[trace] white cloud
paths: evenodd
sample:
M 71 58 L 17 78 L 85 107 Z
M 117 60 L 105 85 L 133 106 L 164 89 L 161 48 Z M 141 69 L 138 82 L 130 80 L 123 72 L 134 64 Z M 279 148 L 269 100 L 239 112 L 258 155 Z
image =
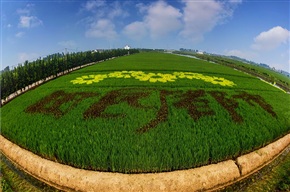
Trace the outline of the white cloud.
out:
M 234 49 L 234 50 L 225 51 L 225 54 L 229 56 L 237 56 L 243 58 L 244 58 L 245 55 L 242 51 Z
M 235 56 L 245 59 L 250 60 L 254 60 L 258 55 L 256 53 L 247 51 L 242 51 L 240 50 L 235 49 L 231 50 L 228 50 L 224 51 L 225 55 L 231 56 Z
M 40 20 L 37 16 L 31 15 L 31 12 L 33 12 L 34 6 L 34 4 L 28 4 L 23 8 L 17 9 L 17 11 L 16 11 L 19 16 L 19 20 L 18 27 L 23 28 L 31 28 L 36 27 L 43 24 L 42 20 Z
M 17 11 L 17 14 L 24 15 L 22 14 L 26 15 L 29 15 L 30 13 L 30 9 L 25 8 L 23 9 L 17 9 L 16 13 Z
M 153 3 L 148 6 L 146 6 L 143 4 L 139 4 L 135 5 L 139 8 L 140 13 L 145 13 L 145 15 L 142 21 L 133 22 L 125 27 L 124 29 L 125 35 L 126 33 L 129 37 L 133 36 L 135 39 L 140 31 L 143 37 L 146 33 L 141 31 L 147 31 L 149 32 L 151 37 L 154 38 L 161 37 L 175 31 L 179 30 L 182 26 L 181 20 L 182 14 L 179 9 L 167 4 L 166 2 L 162 1 L 158 1 Z
M 136 6 L 139 10 L 140 14 L 144 14 L 143 20 L 133 22 L 125 27 L 124 31 L 126 32 L 125 34 L 134 35 L 137 30 L 134 26 L 138 25 L 139 26 L 143 25 L 147 30 L 152 38 L 162 37 L 171 33 L 175 32 L 179 32 L 180 37 L 191 40 L 195 42 L 200 41 L 203 39 L 204 34 L 212 30 L 216 25 L 224 23 L 227 19 L 231 17 L 236 6 L 242 2 L 242 0 L 238 0 L 222 1 L 215 0 L 199 1 L 183 0 L 179 1 L 184 5 L 181 9 L 169 5 L 166 1 L 160 0 L 155 2 L 148 5 L 141 3 L 136 4 Z M 133 27 L 133 31 L 131 34 L 128 30 Z
M 19 38 L 24 37 L 22 36 L 26 33 L 22 32 L 19 32 L 15 34 L 15 37 Z
M 147 16 L 146 14 L 144 23 L 145 22 L 153 38 L 163 36 L 161 35 L 166 35 L 171 32 L 176 31 L 181 28 L 181 23 L 180 19 L 182 15 L 179 10 L 175 8 L 163 1 L 159 1 L 150 5 L 147 11 Z
M 229 0 L 230 3 L 238 3 L 238 4 L 243 2 L 241 1 L 243 0 Z
M 100 19 L 90 24 L 90 28 L 86 31 L 86 35 L 87 37 L 104 38 L 109 39 L 113 39 L 117 37 L 117 34 L 115 30 L 115 26 L 112 21 L 111 21 L 107 19 Z
M 132 39 L 136 40 L 140 40 L 141 39 L 147 35 L 147 30 L 145 24 L 142 22 L 137 22 L 139 21 L 135 22 L 134 22 L 126 26 L 123 31 L 124 34 Z
M 120 18 L 124 18 L 128 16 L 129 14 L 124 8 L 124 4 L 125 6 L 126 2 L 98 0 L 93 0 L 95 1 L 88 1 L 84 4 L 80 10 L 80 12 L 87 11 L 86 15 L 90 15 L 83 19 L 82 19 L 81 23 L 84 23 L 87 27 L 85 34 L 86 37 L 100 38 L 113 39 L 117 37 L 118 36 L 116 30 L 116 25 L 117 25 L 123 22 Z
M 20 8 L 16 10 L 17 14 L 22 15 L 30 15 L 31 11 L 32 12 L 34 5 L 35 4 L 28 4 L 24 7 L 26 8 Z
M 69 41 L 64 41 L 58 42 L 58 46 L 59 45 L 66 48 L 76 48 L 76 43 L 72 40 L 67 40 Z
M 29 28 L 36 27 L 40 25 L 42 25 L 43 22 L 35 16 L 20 16 L 19 22 L 18 26 L 21 28 Z
M 241 1 L 236 1 L 226 2 L 213 0 L 201 1 L 195 1 L 181 0 L 185 5 L 183 12 L 183 17 L 184 27 L 180 34 L 183 38 L 189 38 L 194 41 L 200 41 L 203 39 L 203 35 L 207 32 L 211 31 L 215 26 L 224 22 L 227 18 L 231 17 L 235 8 L 238 3 L 241 3 Z
M 137 2 L 136 7 L 139 9 L 140 13 L 145 13 L 147 11 L 148 7 L 145 5 L 143 4 L 145 3 L 138 3 Z
M 83 6 L 85 10 L 89 11 L 93 11 L 95 9 L 99 7 L 105 6 L 106 4 L 104 0 L 91 0 L 93 1 L 88 1 L 83 5 L 85 6 Z
M 279 26 L 277 26 L 267 31 L 262 32 L 257 36 L 254 38 L 254 42 L 251 47 L 252 49 L 260 51 L 269 51 L 274 49 L 278 47 L 282 44 L 286 44 L 287 42 L 289 45 L 290 31 Z
M 38 56 L 38 54 L 34 53 L 29 53 L 21 52 L 23 53 L 19 53 L 18 56 L 18 62 L 21 63 L 25 62 L 26 60 L 30 61 L 31 60 L 35 60 Z
M 117 17 L 124 17 L 122 18 L 129 16 L 129 13 L 125 10 L 123 9 L 121 4 L 120 3 L 116 1 L 117 2 L 113 2 L 111 6 L 110 10 L 106 11 L 108 12 L 108 18 L 113 19 Z
M 94 19 L 101 19 L 99 18 L 105 19 L 103 18 L 109 19 L 113 19 L 117 17 L 127 17 L 129 14 L 123 7 L 126 3 L 127 2 L 111 1 L 106 2 L 105 0 L 90 0 L 92 1 L 87 1 L 86 3 L 82 5 L 81 10 L 80 8 L 79 13 L 82 13 L 83 11 L 87 11 L 93 14 Z

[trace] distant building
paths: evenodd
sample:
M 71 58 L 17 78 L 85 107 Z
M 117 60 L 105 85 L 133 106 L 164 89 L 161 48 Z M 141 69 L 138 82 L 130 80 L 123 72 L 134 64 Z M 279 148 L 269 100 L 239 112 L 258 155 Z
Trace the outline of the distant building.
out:
M 266 64 L 262 63 L 260 63 L 260 66 L 267 68 L 270 68 L 270 66 Z
M 131 47 L 127 45 L 123 48 L 126 50 L 129 50 L 130 48 Z
M 198 51 L 197 54 L 204 54 L 204 52 L 200 51 Z
M 105 50 L 101 49 L 96 49 L 91 52 L 93 53 L 101 53 Z

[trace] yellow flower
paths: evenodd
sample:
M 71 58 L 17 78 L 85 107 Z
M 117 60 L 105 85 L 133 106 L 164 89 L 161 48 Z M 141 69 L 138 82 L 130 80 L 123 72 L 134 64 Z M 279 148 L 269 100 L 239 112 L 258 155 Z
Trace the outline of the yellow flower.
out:
M 145 74 L 145 73 L 141 71 L 130 71 L 132 77 L 139 79 L 138 78 L 138 77 L 146 75 Z
M 174 72 L 175 73 L 172 73 L 180 78 L 194 79 L 198 79 L 202 78 L 203 75 L 201 74 L 189 72 Z
M 102 75 L 98 74 L 100 75 L 93 75 L 78 77 L 74 80 L 70 81 L 74 84 L 86 84 L 84 83 L 88 84 L 97 83 L 105 79 L 106 77 L 107 79 L 107 75 Z
M 106 78 L 134 78 L 140 81 L 148 81 L 152 83 L 159 82 L 165 83 L 168 82 L 173 82 L 178 78 L 184 79 L 185 78 L 192 80 L 193 79 L 201 80 L 207 82 L 218 85 L 225 86 L 229 86 L 231 87 L 236 85 L 235 83 L 222 77 L 208 76 L 202 74 L 190 72 L 174 72 L 173 74 L 155 73 L 145 73 L 141 71 L 117 71 L 107 74 L 105 74 L 91 75 L 79 77 L 75 78 L 77 79 L 70 81 L 74 84 L 88 84 L 97 83 L 105 79 Z
M 213 83 L 214 82 L 214 78 L 209 76 L 201 76 L 201 80 L 204 80 L 202 81 Z
M 219 83 L 220 85 L 225 86 L 230 86 L 231 87 L 237 85 L 233 82 L 225 79 L 223 81 Z
M 98 82 L 103 80 L 108 77 L 105 73 L 104 75 L 95 75 L 94 78 L 93 82 L 98 83 Z
M 215 77 L 208 76 L 197 73 L 187 72 L 174 72 L 173 74 L 177 76 L 179 78 L 195 79 L 199 79 L 204 81 L 207 82 L 214 84 L 218 84 L 222 86 L 233 86 L 236 84 L 231 81 L 227 80 L 223 78 Z
M 235 83 L 233 83 L 233 82 L 223 78 L 215 77 L 205 76 L 202 78 L 201 79 L 207 82 L 209 82 L 213 84 L 218 84 L 222 86 L 229 86 L 231 87 L 235 85 Z
M 131 78 L 131 75 L 132 71 L 116 71 L 107 75 L 110 77 L 121 78 Z
M 165 83 L 169 81 L 173 82 L 174 81 L 178 78 L 176 76 L 172 74 L 152 73 L 144 74 L 146 73 L 139 73 L 139 75 L 135 75 L 134 77 L 139 80 L 142 81 L 148 81 L 153 83 L 157 82 L 161 82 Z

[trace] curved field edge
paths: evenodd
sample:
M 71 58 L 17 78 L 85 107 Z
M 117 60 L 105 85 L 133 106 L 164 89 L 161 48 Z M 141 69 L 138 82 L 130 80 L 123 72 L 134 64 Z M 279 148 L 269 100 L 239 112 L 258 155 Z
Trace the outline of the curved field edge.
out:
M 246 177 L 256 171 L 260 169 L 271 161 L 281 153 L 290 143 L 290 133 L 282 138 L 270 144 L 263 148 L 249 154 L 239 157 L 241 159 L 246 159 L 242 163 L 238 161 L 229 160 L 221 162 L 217 164 L 208 165 L 203 167 L 187 170 L 153 174 L 128 174 L 96 172 L 83 170 L 74 168 L 44 159 L 26 150 L 21 148 L 7 140 L 1 136 L 0 145 L 1 152 L 9 159 L 22 169 L 33 176 L 46 183 L 59 189 L 65 190 L 86 191 L 146 191 L 189 191 L 212 190 L 231 184 Z M 259 163 L 252 165 L 251 162 L 258 161 Z M 243 173 L 243 169 L 250 170 L 246 173 Z
M 244 179 L 235 182 L 231 185 L 227 186 L 224 188 L 216 191 L 224 192 L 241 191 L 256 191 L 254 192 L 263 191 L 281 191 L 286 190 L 290 188 L 290 170 L 287 169 L 290 167 L 290 145 L 278 155 L 278 157 L 271 161 L 269 165 L 265 166 L 258 171 L 249 176 Z M 2 155 L 0 161 L 1 172 L 0 176 L 1 188 L 3 192 L 14 191 L 44 191 L 42 190 L 54 192 L 58 191 L 55 187 L 54 190 L 51 186 L 49 190 L 48 190 L 47 186 L 43 187 L 45 183 L 40 183 L 38 180 L 27 174 L 23 178 L 23 171 L 19 170 L 6 159 L 4 155 Z M 38 190 L 34 188 L 37 186 Z
M 222 67 L 222 70 L 216 70 L 221 67 L 205 62 L 198 62 L 192 59 L 181 59 L 181 57 L 159 54 L 149 55 L 158 58 L 158 62 L 146 64 L 148 55 L 141 54 L 125 58 L 120 58 L 116 61 L 110 61 L 105 64 L 84 68 L 69 75 L 61 77 L 59 81 L 50 82 L 14 100 L 11 104 L 17 105 L 17 108 L 2 108 L 2 114 L 8 115 L 3 117 L 6 126 L 2 134 L 22 146 L 46 158 L 58 161 L 62 163 L 85 169 L 124 172 L 157 172 L 191 168 L 232 158 L 264 145 L 268 143 L 289 131 L 289 120 L 286 119 L 290 112 L 284 102 L 289 101 L 289 96 L 247 75 Z M 56 121 L 54 117 L 41 114 L 30 115 L 23 112 L 28 106 L 34 104 L 33 100 L 38 101 L 46 95 L 52 94 L 56 90 L 62 90 L 66 93 L 77 91 L 96 92 L 103 95 L 97 98 L 102 98 L 106 93 L 130 84 L 129 88 L 141 86 L 146 90 L 151 89 L 152 85 L 144 82 L 134 81 L 127 81 L 123 79 L 118 83 L 111 79 L 92 85 L 75 86 L 70 81 L 84 74 L 107 73 L 114 69 L 121 70 L 125 67 L 129 70 L 136 70 L 140 68 L 144 71 L 165 71 L 160 67 L 171 60 L 176 61 L 166 65 L 166 70 L 184 70 L 224 77 L 238 83 L 239 88 L 222 88 L 217 85 L 209 84 L 205 82 L 180 80 L 166 86 L 162 83 L 153 84 L 158 88 L 148 99 L 142 100 L 142 105 L 150 107 L 150 103 L 155 103 L 157 108 L 161 105 L 159 99 L 161 87 L 169 90 L 180 91 L 184 94 L 194 87 L 193 91 L 206 90 L 204 99 L 210 101 L 210 108 L 220 111 L 216 116 L 193 121 L 186 111 L 170 108 L 170 115 L 180 117 L 180 119 L 166 123 L 141 136 L 135 134 L 136 127 L 125 127 L 140 116 L 147 117 L 144 121 L 149 121 L 154 115 L 130 109 L 125 105 L 119 105 L 111 110 L 127 110 L 136 115 L 118 122 L 113 120 L 107 121 L 103 119 L 96 121 L 91 121 L 87 124 L 78 123 L 65 126 L 67 122 L 82 121 L 82 114 L 95 100 L 88 100 L 70 112 L 70 117 Z M 246 107 L 239 109 L 243 116 L 248 118 L 243 126 L 234 124 L 230 115 L 215 100 L 209 92 L 217 89 L 229 95 L 236 95 L 236 89 L 255 95 L 261 95 L 267 103 L 271 103 L 274 111 L 278 114 L 277 120 L 262 110 L 256 103 L 254 107 L 245 102 L 239 102 Z M 172 95 L 167 100 L 168 104 L 172 104 L 177 101 Z M 101 129 L 107 130 L 100 135 L 107 142 L 100 141 L 98 135 Z M 210 132 L 210 138 L 205 138 L 203 132 Z M 19 124 L 19 120 L 26 118 L 26 124 Z M 105 126 L 98 128 L 96 124 L 106 122 Z M 9 121 L 9 115 L 15 117 L 15 122 Z M 170 147 L 165 150 L 161 146 L 166 146 L 170 143 Z M 138 60 L 138 66 L 135 57 L 142 57 Z M 267 125 L 266 127 L 256 128 L 262 125 Z M 229 134 L 236 135 L 231 138 Z M 254 82 L 256 86 L 250 86 Z M 34 142 L 31 138 L 37 138 Z M 126 143 L 122 143 L 125 139 Z

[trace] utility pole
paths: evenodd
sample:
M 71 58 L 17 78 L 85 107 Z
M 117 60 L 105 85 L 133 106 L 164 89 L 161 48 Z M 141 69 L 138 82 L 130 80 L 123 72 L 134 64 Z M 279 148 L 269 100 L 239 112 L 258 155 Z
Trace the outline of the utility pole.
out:
M 68 67 L 66 66 L 68 65 L 67 62 L 68 58 L 66 57 L 68 57 L 67 52 L 67 48 L 65 48 L 65 59 L 64 57 L 65 61 L 65 69 L 66 71 Z

